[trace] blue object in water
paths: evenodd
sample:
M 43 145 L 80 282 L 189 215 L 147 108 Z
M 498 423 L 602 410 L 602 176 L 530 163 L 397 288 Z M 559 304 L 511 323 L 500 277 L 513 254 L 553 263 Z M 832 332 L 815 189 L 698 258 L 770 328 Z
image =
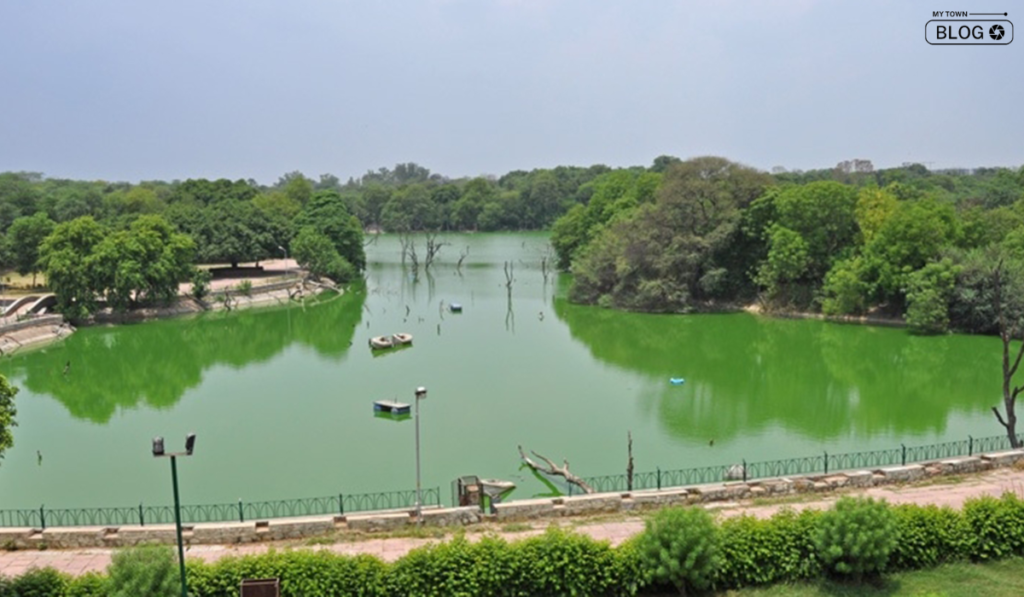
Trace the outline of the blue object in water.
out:
M 670 383 L 674 385 L 680 385 L 684 383 L 686 379 L 682 378 L 670 378 Z
M 461 304 L 459 303 L 451 303 L 450 306 L 450 311 L 454 313 L 461 313 L 463 308 Z

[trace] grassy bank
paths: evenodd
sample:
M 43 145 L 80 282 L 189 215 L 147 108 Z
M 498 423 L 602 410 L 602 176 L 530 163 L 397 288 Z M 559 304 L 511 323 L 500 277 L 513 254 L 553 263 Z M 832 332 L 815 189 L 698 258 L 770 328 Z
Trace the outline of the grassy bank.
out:
M 984 564 L 957 563 L 945 565 L 932 569 L 891 574 L 872 584 L 855 585 L 831 582 L 788 584 L 781 584 L 763 588 L 753 588 L 720 593 L 718 597 L 857 597 L 880 596 L 937 597 L 973 597 L 979 595 L 990 597 L 1016 597 L 1024 594 L 1024 559 L 1017 557 Z

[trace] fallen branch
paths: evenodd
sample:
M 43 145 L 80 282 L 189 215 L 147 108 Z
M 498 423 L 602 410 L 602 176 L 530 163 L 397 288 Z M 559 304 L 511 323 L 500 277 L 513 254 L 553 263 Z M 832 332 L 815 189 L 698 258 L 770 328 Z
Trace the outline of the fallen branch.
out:
M 550 459 L 533 451 L 530 452 L 538 458 L 546 462 L 547 466 L 546 468 L 538 464 L 526 455 L 521 445 L 518 448 L 522 461 L 532 469 L 551 475 L 562 476 L 568 482 L 578 487 L 588 494 L 594 493 L 594 489 L 579 477 L 569 471 L 569 464 L 567 460 L 563 459 L 563 466 L 559 467 L 554 464 Z

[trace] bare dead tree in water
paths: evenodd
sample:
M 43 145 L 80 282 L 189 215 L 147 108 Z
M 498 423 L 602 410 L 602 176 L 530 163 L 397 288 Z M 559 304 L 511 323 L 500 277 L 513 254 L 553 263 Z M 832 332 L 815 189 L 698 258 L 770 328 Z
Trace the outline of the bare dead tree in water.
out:
M 627 475 L 627 490 L 632 491 L 633 487 L 634 467 L 634 463 L 632 451 L 632 440 L 631 431 L 627 431 L 627 449 L 628 457 L 626 473 Z
M 506 326 L 506 330 L 514 332 L 514 325 L 515 321 L 512 303 L 512 287 L 514 280 L 514 263 L 507 261 L 504 264 L 504 271 L 506 278 L 507 299 Z
M 437 231 L 430 231 L 426 233 L 426 252 L 424 264 L 425 270 L 429 270 L 430 267 L 434 259 L 442 247 L 443 247 L 451 243 L 449 243 L 437 240 Z
M 544 285 L 546 286 L 548 282 L 549 271 L 548 268 L 548 258 L 544 257 L 541 261 L 541 266 Z
M 579 477 L 569 471 L 569 462 L 563 458 L 563 466 L 559 467 L 554 464 L 550 459 L 531 450 L 532 454 L 546 463 L 547 467 L 539 465 L 531 459 L 527 457 L 521 445 L 518 448 L 522 461 L 532 469 L 551 475 L 555 475 L 562 476 L 568 482 L 578 487 L 588 494 L 594 493 L 594 489 Z
M 1006 312 L 1008 309 L 1003 300 L 1003 262 L 1001 259 L 993 274 L 994 290 L 994 304 L 998 320 L 998 329 L 1000 338 L 1002 342 L 1002 370 L 1003 376 L 1002 385 L 1003 403 L 1006 414 L 1005 419 L 996 406 L 991 408 L 999 423 L 1006 429 L 1011 447 L 1015 449 L 1021 447 L 1021 443 L 1016 433 L 1016 424 L 1015 403 L 1018 396 L 1024 390 L 1024 386 L 1014 386 L 1013 377 L 1018 369 L 1024 354 L 1024 342 L 1022 342 L 1011 365 L 1011 342 L 1024 332 L 1024 327 L 1019 313 L 1011 313 L 1009 319 Z
M 457 271 L 461 274 L 461 269 L 463 262 L 468 255 L 470 251 L 470 247 L 467 245 L 464 250 L 460 252 L 460 256 L 457 262 L 456 267 Z
M 504 271 L 506 279 L 506 284 L 505 284 L 509 297 L 511 297 L 512 287 L 514 280 L 514 262 L 505 261 L 504 264 Z
M 407 232 L 401 232 L 399 236 L 402 252 L 402 265 L 404 266 L 408 260 L 415 276 L 418 273 L 419 263 L 418 255 L 416 249 L 415 240 L 411 234 Z

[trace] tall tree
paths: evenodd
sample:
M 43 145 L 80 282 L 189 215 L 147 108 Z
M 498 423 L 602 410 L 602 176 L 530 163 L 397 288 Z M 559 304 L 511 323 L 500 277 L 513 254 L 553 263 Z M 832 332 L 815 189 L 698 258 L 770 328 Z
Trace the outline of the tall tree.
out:
M 1022 341 L 1014 357 L 1011 347 L 1011 342 L 1024 340 L 1024 310 L 1019 308 L 1024 288 L 1022 281 L 1024 270 L 1018 263 L 1016 268 L 1008 268 L 1001 259 L 993 272 L 994 290 L 994 308 L 997 314 L 999 334 L 1002 344 L 1002 394 L 1005 419 L 997 407 L 992 407 L 993 412 L 1007 434 L 1011 447 L 1015 449 L 1022 446 L 1016 431 L 1017 418 L 1015 411 L 1016 399 L 1024 390 L 1024 385 L 1016 385 L 1013 379 L 1024 356 L 1024 341 Z
M 43 240 L 53 232 L 55 224 L 44 212 L 37 212 L 34 216 L 18 218 L 12 224 L 8 232 L 8 239 L 16 271 L 21 275 L 33 274 L 33 287 L 36 282 L 36 275 L 41 269 L 38 262 L 39 258 L 39 248 Z
M 13 427 L 17 426 L 15 418 L 17 413 L 14 403 L 14 397 L 17 393 L 19 389 L 9 384 L 6 376 L 0 375 L 0 458 L 2 458 L 5 451 L 13 446 L 14 442 L 13 435 Z
M 366 261 L 363 243 L 363 230 L 357 218 L 349 212 L 345 201 L 337 191 L 320 191 L 314 195 L 306 207 L 295 219 L 295 227 L 300 230 L 304 228 L 312 228 L 330 240 L 338 254 L 359 271 L 364 270 Z
M 47 278 L 48 285 L 56 296 L 58 310 L 71 320 L 83 319 L 95 310 L 96 299 L 91 271 L 88 261 L 94 247 L 101 242 L 105 234 L 104 228 L 89 215 L 69 222 L 58 224 L 53 231 L 43 242 L 40 248 L 40 265 Z

